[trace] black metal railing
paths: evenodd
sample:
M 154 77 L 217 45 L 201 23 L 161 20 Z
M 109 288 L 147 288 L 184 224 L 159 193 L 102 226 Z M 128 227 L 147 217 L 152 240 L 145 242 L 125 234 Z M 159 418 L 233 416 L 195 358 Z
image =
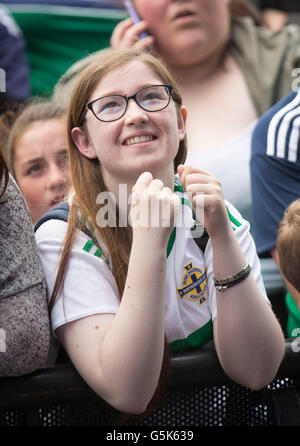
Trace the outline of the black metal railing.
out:
M 104 426 L 119 425 L 123 422 L 125 426 L 247 426 L 300 425 L 300 339 L 287 339 L 285 356 L 275 380 L 267 387 L 259 391 L 252 391 L 234 383 L 226 376 L 219 363 L 213 344 L 208 345 L 200 350 L 171 356 L 171 371 L 164 400 L 150 416 L 129 418 L 125 422 L 121 414 L 110 407 L 90 389 L 70 363 L 61 364 L 52 368 L 42 369 L 27 376 L 0 379 L 0 425 L 14 426 L 27 425 L 56 426 L 91 425 Z

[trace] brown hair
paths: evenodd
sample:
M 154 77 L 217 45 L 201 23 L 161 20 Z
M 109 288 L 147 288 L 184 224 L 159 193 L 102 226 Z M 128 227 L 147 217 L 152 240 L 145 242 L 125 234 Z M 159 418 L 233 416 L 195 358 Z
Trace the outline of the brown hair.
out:
M 147 52 L 139 52 L 133 49 L 112 49 L 107 51 L 98 58 L 83 71 L 75 86 L 70 99 L 67 124 L 70 165 L 74 194 L 69 216 L 67 233 L 64 242 L 58 273 L 49 305 L 51 310 L 58 292 L 62 283 L 65 270 L 75 238 L 77 229 L 80 225 L 78 221 L 78 212 L 88 216 L 93 225 L 97 228 L 101 240 L 104 244 L 112 260 L 112 271 L 118 287 L 120 300 L 123 293 L 127 273 L 131 244 L 131 228 L 109 227 L 101 228 L 97 226 L 96 215 L 99 206 L 96 202 L 97 195 L 106 190 L 101 174 L 99 160 L 86 158 L 80 152 L 74 143 L 71 136 L 71 130 L 78 126 L 85 130 L 85 121 L 86 105 L 97 85 L 106 74 L 134 60 L 139 61 L 149 66 L 160 78 L 164 84 L 171 84 L 173 88 L 172 96 L 179 113 L 182 102 L 177 85 L 162 62 Z M 157 390 L 147 410 L 153 407 L 164 386 L 168 372 L 168 347 L 165 341 L 165 351 L 161 375 Z M 174 160 L 174 172 L 179 164 L 185 162 L 186 152 L 186 139 L 180 142 L 178 152 Z
M 132 49 L 113 49 L 106 52 L 98 58 L 83 71 L 71 95 L 68 114 L 67 126 L 71 176 L 75 193 L 74 204 L 71 208 L 71 219 L 68 234 L 77 227 L 77 213 L 78 209 L 89 217 L 91 221 L 98 231 L 113 260 L 114 274 L 120 294 L 122 295 L 126 277 L 131 242 L 128 228 L 112 227 L 101 228 L 97 226 L 96 215 L 99 207 L 96 203 L 97 195 L 107 189 L 101 176 L 99 159 L 88 159 L 80 153 L 73 141 L 71 135 L 72 128 L 77 127 L 85 128 L 85 120 L 86 106 L 92 93 L 105 74 L 133 60 L 138 60 L 150 66 L 166 84 L 172 84 L 173 88 L 172 96 L 179 111 L 182 102 L 177 86 L 163 63 L 148 53 L 136 51 Z M 179 164 L 184 163 L 186 156 L 186 139 L 180 142 L 178 152 L 174 161 L 174 173 Z M 58 283 L 54 287 L 53 294 L 50 305 L 59 288 Z M 72 212 L 75 207 L 77 212 Z M 67 236 L 67 241 L 71 238 Z
M 287 280 L 300 292 L 300 197 L 288 207 L 285 212 L 279 227 L 277 239 L 277 248 L 279 259 L 280 269 Z
M 7 163 L 10 170 L 14 176 L 14 167 L 15 149 L 19 139 L 28 128 L 35 122 L 40 121 L 44 121 L 63 118 L 67 113 L 67 108 L 63 104 L 51 101 L 45 102 L 34 102 L 26 106 L 19 114 L 10 128 L 7 143 L 5 149 L 5 154 Z

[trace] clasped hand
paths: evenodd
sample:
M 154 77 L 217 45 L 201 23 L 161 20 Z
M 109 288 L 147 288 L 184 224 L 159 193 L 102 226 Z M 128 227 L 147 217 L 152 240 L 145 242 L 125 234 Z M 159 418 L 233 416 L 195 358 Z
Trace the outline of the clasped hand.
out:
M 224 230 L 229 228 L 229 221 L 223 196 L 221 184 L 214 176 L 200 169 L 190 166 L 179 165 L 177 170 L 180 177 L 181 184 L 191 201 L 194 213 L 201 224 L 203 224 L 211 238 L 223 234 Z
M 132 192 L 129 216 L 129 221 L 133 229 L 134 233 L 147 231 L 149 237 L 151 232 L 151 237 L 155 234 L 163 239 L 167 240 L 173 228 L 175 220 L 180 208 L 180 198 L 169 187 L 165 187 L 162 181 L 158 179 L 153 179 L 151 172 L 145 172 L 140 175 L 133 188 Z M 197 218 L 205 227 L 210 237 L 218 236 L 230 227 L 220 182 L 212 175 L 200 169 L 190 166 L 179 165 L 178 172 L 182 186 L 191 202 L 195 214 Z
M 140 175 L 135 184 L 132 191 L 129 215 L 129 222 L 133 229 L 133 234 L 146 232 L 150 237 L 159 236 L 162 240 L 167 241 L 174 225 L 175 219 L 178 214 L 180 207 L 180 199 L 169 187 L 165 187 L 162 181 L 158 179 L 153 179 L 151 172 L 145 172 Z

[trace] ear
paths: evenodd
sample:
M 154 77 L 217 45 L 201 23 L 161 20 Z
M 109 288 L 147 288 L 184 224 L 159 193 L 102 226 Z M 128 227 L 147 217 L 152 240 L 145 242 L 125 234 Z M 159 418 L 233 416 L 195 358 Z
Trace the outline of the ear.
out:
M 77 147 L 80 152 L 86 157 L 90 159 L 98 158 L 97 157 L 97 155 L 93 147 L 90 143 L 87 136 L 84 131 L 80 128 L 78 127 L 74 127 L 71 132 L 72 139 L 74 143 Z
M 181 142 L 184 138 L 186 133 L 186 124 L 187 114 L 187 110 L 185 106 L 181 106 L 180 109 L 178 119 L 178 127 L 179 139 Z

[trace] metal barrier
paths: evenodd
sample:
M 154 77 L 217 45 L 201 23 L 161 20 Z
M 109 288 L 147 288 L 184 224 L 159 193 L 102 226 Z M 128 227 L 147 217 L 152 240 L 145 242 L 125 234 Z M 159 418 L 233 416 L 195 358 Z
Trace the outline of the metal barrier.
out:
M 197 351 L 173 355 L 171 359 L 171 371 L 164 399 L 152 414 L 143 418 L 137 417 L 130 418 L 122 425 L 127 426 L 272 426 L 300 426 L 300 339 L 286 339 L 286 353 L 275 380 L 267 387 L 259 391 L 253 391 L 233 383 L 224 373 L 219 363 L 213 343 Z M 75 370 L 70 362 L 47 369 L 42 369 L 32 374 L 21 377 L 0 379 L 0 426 L 118 426 L 122 421 L 122 415 L 109 406 L 90 389 Z

